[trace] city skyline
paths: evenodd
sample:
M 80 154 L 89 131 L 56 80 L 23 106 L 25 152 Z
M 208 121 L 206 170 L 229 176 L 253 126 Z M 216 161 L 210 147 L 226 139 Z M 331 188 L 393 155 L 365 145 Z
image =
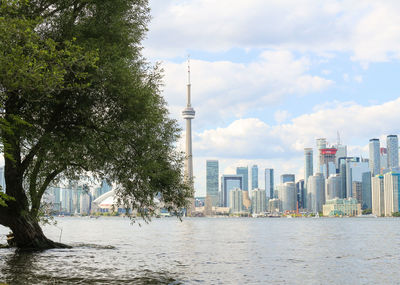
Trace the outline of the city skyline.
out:
M 303 178 L 304 148 L 313 145 L 316 138 L 325 137 L 331 142 L 336 142 L 338 130 L 349 155 L 368 156 L 368 140 L 375 137 L 384 142 L 387 134 L 399 134 L 396 123 L 400 118 L 400 91 L 397 85 L 397 75 L 400 70 L 398 59 L 400 36 L 396 15 L 400 12 L 400 3 L 367 1 L 358 2 L 346 1 L 333 1 L 325 2 L 305 1 L 298 5 L 288 1 L 257 1 L 235 2 L 223 0 L 218 2 L 189 0 L 185 1 L 170 1 L 150 0 L 153 19 L 150 24 L 143 52 L 150 62 L 160 62 L 164 72 L 163 94 L 167 102 L 172 117 L 176 118 L 184 131 L 184 121 L 179 115 L 185 105 L 186 89 L 186 58 L 189 53 L 191 60 L 193 105 L 196 109 L 196 120 L 192 121 L 194 170 L 196 195 L 205 195 L 206 172 L 204 167 L 206 159 L 218 159 L 221 173 L 234 173 L 237 166 L 257 164 L 260 168 L 275 168 L 277 173 L 291 173 Z M 183 151 L 185 137 L 180 141 Z

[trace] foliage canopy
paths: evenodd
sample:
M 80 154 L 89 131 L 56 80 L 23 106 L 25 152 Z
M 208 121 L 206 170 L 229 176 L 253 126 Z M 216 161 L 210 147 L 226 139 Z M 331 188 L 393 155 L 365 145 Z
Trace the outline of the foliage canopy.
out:
M 145 34 L 149 16 L 148 2 L 144 0 L 2 0 L 0 8 L 0 121 L 1 141 L 5 158 L 6 194 L 14 199 L 6 201 L 0 197 L 0 202 L 7 202 L 8 207 L 0 207 L 0 223 L 7 226 L 7 219 L 17 213 L 36 219 L 38 214 L 42 197 L 48 186 L 60 179 L 76 179 L 80 176 L 89 174 L 99 179 L 105 179 L 115 184 L 120 203 L 140 211 L 145 215 L 151 214 L 157 197 L 170 211 L 186 206 L 188 197 L 192 196 L 191 188 L 183 182 L 182 167 L 182 154 L 176 151 L 174 146 L 179 134 L 177 123 L 169 118 L 165 102 L 160 94 L 161 72 L 158 66 L 151 67 L 141 55 L 141 42 Z

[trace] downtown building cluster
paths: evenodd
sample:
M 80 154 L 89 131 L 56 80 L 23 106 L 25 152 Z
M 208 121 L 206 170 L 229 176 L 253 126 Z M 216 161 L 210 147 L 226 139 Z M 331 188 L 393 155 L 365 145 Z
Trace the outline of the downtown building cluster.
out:
M 379 139 L 371 139 L 369 143 L 369 158 L 347 155 L 347 147 L 339 142 L 330 146 L 325 138 L 316 139 L 316 148 L 304 148 L 304 179 L 296 180 L 295 174 L 281 174 L 278 183 L 274 184 L 274 168 L 267 168 L 263 170 L 265 185 L 264 189 L 259 189 L 259 170 L 257 165 L 240 167 L 236 167 L 236 174 L 225 174 L 219 177 L 219 165 L 217 160 L 207 160 L 206 165 L 207 178 L 205 204 L 212 205 L 215 209 L 222 208 L 229 209 L 229 213 L 250 213 L 255 214 L 270 213 L 322 213 L 326 215 L 361 215 L 361 209 L 371 209 L 373 214 L 380 216 L 390 216 L 394 213 L 399 211 L 399 197 L 400 177 L 398 139 L 397 135 L 388 135 L 386 141 L 386 147 L 381 147 Z

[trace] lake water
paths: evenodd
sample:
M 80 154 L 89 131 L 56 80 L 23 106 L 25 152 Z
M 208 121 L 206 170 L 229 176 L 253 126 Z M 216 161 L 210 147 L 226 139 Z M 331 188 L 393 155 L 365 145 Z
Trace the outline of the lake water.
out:
M 0 282 L 11 284 L 275 284 L 400 284 L 400 219 L 390 218 L 322 218 L 318 219 L 308 218 L 281 219 L 265 218 L 256 219 L 246 218 L 187 218 L 182 222 L 174 218 L 155 219 L 149 224 L 131 224 L 126 218 L 57 218 L 58 226 L 48 226 L 44 228 L 48 237 L 58 241 L 62 230 L 61 241 L 74 246 L 73 249 L 59 249 L 33 253 L 18 253 L 10 249 L 0 249 Z M 8 229 L 0 227 L 0 234 L 3 239 Z

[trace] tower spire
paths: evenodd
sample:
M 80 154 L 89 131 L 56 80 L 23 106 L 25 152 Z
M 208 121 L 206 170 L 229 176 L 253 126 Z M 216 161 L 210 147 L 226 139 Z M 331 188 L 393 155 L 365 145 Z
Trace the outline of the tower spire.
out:
M 191 91 L 190 74 L 190 55 L 188 55 L 187 64 L 188 72 L 188 76 L 187 93 L 187 107 L 191 107 Z

